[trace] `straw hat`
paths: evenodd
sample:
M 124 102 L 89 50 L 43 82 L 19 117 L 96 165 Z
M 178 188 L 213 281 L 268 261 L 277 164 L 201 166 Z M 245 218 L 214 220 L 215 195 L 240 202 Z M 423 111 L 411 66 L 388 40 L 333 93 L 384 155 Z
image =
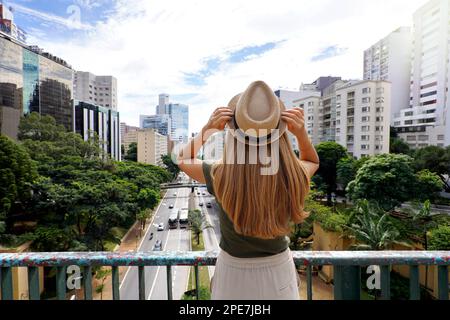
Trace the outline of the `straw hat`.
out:
M 251 83 L 245 91 L 233 97 L 227 105 L 234 111 L 234 116 L 227 124 L 232 135 L 238 140 L 249 145 L 255 145 L 253 146 L 264 145 L 276 141 L 286 130 L 286 123 L 281 120 L 281 114 L 286 108 L 282 101 L 277 97 L 269 86 L 264 81 L 256 81 Z M 278 133 L 274 130 L 279 129 Z

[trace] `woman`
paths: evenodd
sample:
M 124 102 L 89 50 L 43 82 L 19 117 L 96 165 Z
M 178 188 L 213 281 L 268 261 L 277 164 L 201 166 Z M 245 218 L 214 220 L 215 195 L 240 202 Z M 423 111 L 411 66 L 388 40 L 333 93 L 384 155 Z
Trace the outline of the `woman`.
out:
M 276 97 L 268 85 L 260 80 L 250 84 L 246 91 L 234 97 L 227 106 L 216 109 L 201 132 L 182 149 L 178 157 L 179 168 L 192 178 L 202 183 L 206 183 L 208 191 L 215 196 L 220 210 L 219 217 L 221 234 L 220 251 L 211 283 L 212 299 L 259 299 L 264 300 L 287 299 L 299 299 L 298 284 L 298 276 L 289 247 L 289 222 L 301 223 L 308 214 L 304 211 L 304 201 L 309 191 L 310 179 L 319 167 L 319 158 L 307 135 L 304 125 L 304 114 L 302 109 L 298 108 L 287 110 L 281 100 Z M 223 160 L 213 164 L 195 158 L 201 147 L 212 134 L 225 129 L 227 127 Z M 301 157 L 297 158 L 291 147 L 287 129 L 297 138 Z

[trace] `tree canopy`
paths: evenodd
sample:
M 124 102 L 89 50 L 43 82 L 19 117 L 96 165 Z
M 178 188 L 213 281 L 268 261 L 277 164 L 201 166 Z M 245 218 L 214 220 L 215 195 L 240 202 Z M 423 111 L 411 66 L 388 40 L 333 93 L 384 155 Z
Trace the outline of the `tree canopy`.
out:
M 155 166 L 130 162 L 115 162 L 102 152 L 102 142 L 94 134 L 85 142 L 79 134 L 65 131 L 64 127 L 57 126 L 51 117 L 32 114 L 22 119 L 19 130 L 20 144 L 9 141 L 7 148 L 2 146 L 5 138 L 0 139 L 2 144 L 0 155 L 5 152 L 17 168 L 17 163 L 22 163 L 23 170 L 30 172 L 31 176 L 13 180 L 11 174 L 4 172 L 5 180 L 15 182 L 26 181 L 30 185 L 24 184 L 33 192 L 23 193 L 30 195 L 23 207 L 21 220 L 35 222 L 36 227 L 26 232 L 27 239 L 33 241 L 32 246 L 37 250 L 51 251 L 56 250 L 104 250 L 106 242 L 120 243 L 112 229 L 116 227 L 129 227 L 143 211 L 154 208 L 160 200 L 159 184 L 171 180 L 171 175 L 167 170 Z M 16 235 L 16 230 L 7 226 L 4 232 Z M 9 153 L 14 153 L 17 157 L 9 157 Z M 14 174 L 21 178 L 20 170 Z M 34 171 L 30 169 L 35 164 Z
M 321 178 L 319 182 L 324 182 L 327 195 L 328 201 L 331 201 L 331 193 L 336 191 L 337 169 L 338 164 L 341 159 L 347 157 L 347 151 L 344 147 L 339 144 L 335 142 L 324 142 L 317 145 L 316 148 L 320 161 L 320 166 L 318 170 L 317 175 Z

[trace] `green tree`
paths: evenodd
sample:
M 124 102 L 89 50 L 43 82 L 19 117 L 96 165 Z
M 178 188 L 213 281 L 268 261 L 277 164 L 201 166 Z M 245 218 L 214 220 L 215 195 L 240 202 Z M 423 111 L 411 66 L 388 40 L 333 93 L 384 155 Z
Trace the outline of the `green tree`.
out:
M 354 247 L 361 250 L 385 250 L 390 245 L 399 239 L 399 232 L 390 222 L 388 213 L 384 212 L 382 208 L 377 205 L 379 204 L 365 200 L 360 200 L 355 207 L 354 221 L 351 225 L 347 227 L 356 239 L 358 242 Z
M 355 159 L 350 157 L 340 159 L 337 165 L 337 182 L 342 184 L 344 191 L 348 184 L 356 178 L 357 172 L 368 159 L 371 159 L 368 157 L 363 157 L 359 159 Z
M 109 275 L 112 273 L 111 269 L 101 268 L 95 273 L 95 277 L 96 279 L 101 281 L 101 284 L 95 288 L 96 292 L 96 293 L 100 293 L 100 300 L 102 300 L 103 299 L 104 283 Z
M 195 210 L 190 210 L 189 213 L 189 224 L 192 231 L 195 235 L 196 236 L 197 244 L 200 244 L 200 235 L 203 231 L 204 229 L 213 227 L 204 219 L 204 217 L 201 211 L 197 209 Z
M 429 243 L 430 241 L 429 248 L 431 250 L 439 250 L 446 251 L 450 250 L 450 226 L 442 225 L 441 225 L 434 229 L 429 232 Z
M 344 147 L 337 143 L 333 142 L 323 142 L 316 146 L 316 150 L 319 156 L 320 160 L 320 167 L 317 173 L 317 175 L 321 177 L 322 180 L 325 185 L 327 196 L 327 200 L 328 204 L 331 204 L 331 194 L 336 191 L 337 171 L 337 165 L 341 159 L 347 157 L 347 151 Z
M 425 169 L 416 173 L 416 198 L 421 201 L 429 200 L 433 200 L 437 198 L 439 194 L 438 193 L 443 190 L 444 184 L 441 178 L 436 174 L 427 169 Z
M 411 150 L 408 144 L 399 138 L 391 138 L 390 141 L 390 153 L 399 154 L 405 154 L 409 155 L 411 154 Z
M 437 174 L 441 179 L 443 181 L 445 190 L 448 192 L 450 191 L 450 186 L 448 176 L 450 173 L 450 147 L 444 148 L 446 149 L 436 146 L 429 146 L 416 150 L 414 156 L 414 160 L 413 164 L 416 171 L 420 171 L 426 169 Z
M 386 212 L 391 210 L 402 203 L 415 197 L 415 187 L 416 179 L 411 165 L 412 160 L 408 155 L 386 154 L 370 157 L 358 171 L 356 177 L 347 187 L 347 192 L 352 200 L 365 199 L 378 202 Z
M 166 154 L 168 155 L 162 155 L 161 158 L 167 170 L 171 173 L 173 178 L 175 179 L 178 175 L 180 171 L 180 170 L 177 164 L 174 163 L 170 154 Z
M 0 135 L 0 233 L 8 230 L 8 224 L 12 223 L 9 218 L 14 212 L 21 205 L 31 197 L 31 187 L 33 182 L 37 177 L 37 172 L 35 163 L 31 160 L 29 155 L 24 148 L 7 137 Z
M 134 142 L 130 144 L 127 152 L 124 158 L 126 160 L 130 161 L 137 162 L 137 143 Z

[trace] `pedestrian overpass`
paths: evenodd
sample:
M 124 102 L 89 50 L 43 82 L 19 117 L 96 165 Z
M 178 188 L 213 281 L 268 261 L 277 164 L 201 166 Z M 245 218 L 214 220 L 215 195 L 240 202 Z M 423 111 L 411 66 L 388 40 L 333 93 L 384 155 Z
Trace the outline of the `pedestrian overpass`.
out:
M 206 184 L 203 184 L 190 182 L 188 183 L 170 183 L 160 184 L 160 189 L 165 190 L 170 189 L 187 188 L 191 188 L 193 193 L 194 188 L 197 187 L 206 187 Z

